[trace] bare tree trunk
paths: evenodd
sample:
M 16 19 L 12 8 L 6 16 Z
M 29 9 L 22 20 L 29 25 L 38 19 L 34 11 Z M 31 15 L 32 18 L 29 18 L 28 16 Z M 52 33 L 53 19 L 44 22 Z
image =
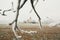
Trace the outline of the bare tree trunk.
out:
M 21 30 L 20 31 L 17 25 L 17 24 L 19 13 L 20 1 L 22 0 L 18 0 L 18 4 L 16 14 L 17 12 L 15 22 L 15 26 L 14 30 L 16 31 L 17 28 L 20 32 Z M 17 40 L 18 40 L 18 39 L 15 35 L 16 39 Z M 15 34 L 16 34 L 16 33 L 15 32 Z

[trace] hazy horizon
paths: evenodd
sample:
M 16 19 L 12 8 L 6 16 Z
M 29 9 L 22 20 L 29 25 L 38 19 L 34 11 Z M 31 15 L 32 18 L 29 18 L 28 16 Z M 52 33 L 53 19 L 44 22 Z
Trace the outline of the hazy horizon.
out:
M 43 0 L 39 0 L 39 1 L 35 8 L 36 8 L 36 9 L 42 20 L 42 21 L 46 20 L 46 17 L 48 17 L 56 21 L 60 20 L 60 0 L 46 0 L 44 3 Z M 38 21 L 38 19 L 36 15 L 32 9 L 32 12 L 30 14 L 29 12 L 32 8 L 30 3 L 29 0 L 28 1 L 27 3 L 26 1 L 26 3 L 22 9 L 20 11 L 19 20 L 18 21 L 22 22 L 27 20 L 27 18 L 28 20 L 30 16 L 32 19 L 33 20 Z M 13 21 L 15 19 L 16 13 L 10 12 L 8 12 L 4 13 L 8 16 L 4 16 L 0 15 L 0 23 L 9 23 Z M 15 7 L 17 4 L 16 5 L 17 0 L 4 0 L 0 0 L 0 9 L 2 9 L 2 10 L 11 8 L 11 2 L 14 1 L 15 5 L 14 6 L 15 9 L 17 7 Z M 2 13 L 1 10 L 0 12 Z

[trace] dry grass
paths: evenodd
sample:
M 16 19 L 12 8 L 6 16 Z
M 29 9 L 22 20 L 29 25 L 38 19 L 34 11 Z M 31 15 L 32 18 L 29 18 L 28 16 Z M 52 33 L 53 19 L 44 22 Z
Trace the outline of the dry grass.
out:
M 25 33 L 21 34 L 19 31 L 18 34 L 22 36 L 21 40 L 60 40 L 60 27 L 50 27 L 46 26 L 41 29 L 39 29 L 37 25 L 31 25 L 31 26 L 30 28 L 28 24 L 28 26 L 26 25 L 19 25 L 22 26 L 21 29 L 31 31 L 29 30 L 37 31 L 37 33 L 33 34 L 29 34 Z M 13 40 L 14 36 L 13 32 L 12 31 L 11 26 L 7 27 L 0 26 L 0 40 Z

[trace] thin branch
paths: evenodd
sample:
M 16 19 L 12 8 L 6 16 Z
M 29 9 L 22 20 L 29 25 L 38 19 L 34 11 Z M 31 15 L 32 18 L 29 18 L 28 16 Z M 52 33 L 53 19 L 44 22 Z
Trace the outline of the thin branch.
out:
M 28 0 L 24 0 L 21 6 L 19 6 L 19 10 L 20 9 L 24 6 L 27 1 Z
M 34 6 L 36 6 L 39 0 L 37 0 Z M 33 12 L 32 11 L 32 9 L 31 9 L 29 13 Z M 35 1 L 36 0 L 34 0 L 34 1 Z
M 0 11 L 2 11 L 1 8 Z
M 19 6 L 18 10 L 19 8 L 19 10 L 23 7 L 27 0 L 24 0 L 21 6 Z M 12 25 L 15 21 L 14 19 L 9 25 Z M 12 5 L 13 7 L 13 2 Z M 21 0 L 20 1 L 21 3 Z M 19 4 L 18 3 L 18 5 L 19 5 Z
M 2 15 L 0 11 L 0 13 L 1 15 L 6 16 L 4 13 L 4 11 Z M 1 12 L 3 10 L 1 9 L 0 9 Z
M 7 9 L 9 10 L 4 10 L 2 15 L 5 15 L 5 12 L 12 11 L 12 9 Z
M 44 1 L 46 0 L 42 0 Z
M 15 12 L 17 12 L 12 10 L 14 10 L 13 7 L 13 1 L 12 3 L 12 8 L 7 10 L 3 10 L 3 14 L 0 13 L 1 15 L 6 16 L 5 12 L 11 11 Z M 0 11 L 2 11 L 1 8 Z
M 8 24 L 11 25 L 16 21 L 14 20 L 10 23 Z

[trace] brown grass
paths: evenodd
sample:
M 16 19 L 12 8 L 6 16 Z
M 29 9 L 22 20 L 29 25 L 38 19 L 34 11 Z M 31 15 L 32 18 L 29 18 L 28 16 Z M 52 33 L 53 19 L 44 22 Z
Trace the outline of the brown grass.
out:
M 33 34 L 29 34 L 25 33 L 21 34 L 19 31 L 18 34 L 22 36 L 21 40 L 60 40 L 60 27 L 50 27 L 46 26 L 41 29 L 38 28 L 38 26 L 33 26 L 29 27 L 28 25 L 26 28 L 26 24 L 25 26 L 22 26 L 21 29 L 31 31 L 29 30 L 37 31 L 37 33 Z M 0 30 L 0 40 L 13 40 L 14 36 L 13 32 L 12 31 L 11 26 L 7 27 L 9 28 L 0 26 L 1 27 Z

